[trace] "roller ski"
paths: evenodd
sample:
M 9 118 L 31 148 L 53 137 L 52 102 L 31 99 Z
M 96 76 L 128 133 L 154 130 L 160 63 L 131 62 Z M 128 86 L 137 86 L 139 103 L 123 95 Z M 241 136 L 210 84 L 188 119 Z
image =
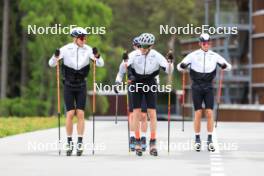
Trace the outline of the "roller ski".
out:
M 200 152 L 201 150 L 201 142 L 200 137 L 201 136 L 197 135 L 196 134 L 194 147 L 195 151 Z
M 67 143 L 66 148 L 66 156 L 71 156 L 73 151 L 73 142 L 71 141 Z
M 135 150 L 135 144 L 136 140 L 135 137 L 130 137 L 130 144 L 129 142 L 130 151 L 134 152 Z
M 135 147 L 136 155 L 138 156 L 142 156 L 142 152 L 141 143 L 140 139 L 136 139 Z
M 207 148 L 209 152 L 214 152 L 215 150 L 215 149 L 212 139 L 212 135 L 209 135 L 208 137 L 207 144 Z
M 156 147 L 156 139 L 151 139 L 149 144 L 150 154 L 150 155 L 154 156 L 158 156 L 158 153 Z
M 81 156 L 83 152 L 83 144 L 82 143 L 78 143 L 77 146 L 77 153 L 76 151 L 77 156 Z
M 146 141 L 146 137 L 141 137 L 141 147 L 143 152 L 145 152 L 147 147 Z

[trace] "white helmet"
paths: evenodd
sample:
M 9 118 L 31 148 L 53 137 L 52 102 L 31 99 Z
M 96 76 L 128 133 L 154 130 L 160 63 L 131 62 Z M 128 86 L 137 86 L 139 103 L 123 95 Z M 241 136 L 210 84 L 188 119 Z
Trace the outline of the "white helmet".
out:
M 139 44 L 142 45 L 153 45 L 155 42 L 155 36 L 153 34 L 149 33 L 144 33 L 140 35 L 139 40 Z
M 210 40 L 210 38 L 209 34 L 205 33 L 202 33 L 199 38 L 200 42 L 205 42 Z
M 88 34 L 86 30 L 84 28 L 80 27 L 76 27 L 72 29 L 71 32 L 71 36 L 74 37 L 84 36 Z

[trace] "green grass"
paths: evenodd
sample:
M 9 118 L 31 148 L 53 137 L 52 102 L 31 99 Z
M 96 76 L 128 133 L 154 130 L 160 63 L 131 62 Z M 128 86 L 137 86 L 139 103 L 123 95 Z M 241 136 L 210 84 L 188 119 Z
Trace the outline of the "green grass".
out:
M 13 117 L 10 117 L 6 118 L 0 118 L 0 138 L 7 136 L 23 133 L 33 131 L 44 129 L 53 128 L 58 126 L 58 121 L 57 117 L 27 117 L 21 118 Z M 65 124 L 65 118 L 63 117 L 61 117 L 61 126 L 64 126 Z

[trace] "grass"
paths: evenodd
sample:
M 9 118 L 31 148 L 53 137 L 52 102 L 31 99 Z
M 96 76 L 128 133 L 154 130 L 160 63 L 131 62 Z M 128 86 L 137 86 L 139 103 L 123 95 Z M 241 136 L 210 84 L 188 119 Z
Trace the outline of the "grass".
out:
M 57 117 L 27 117 L 21 118 L 13 117 L 9 117 L 7 118 L 0 118 L 0 138 L 7 136 L 23 133 L 28 132 L 40 130 L 44 129 L 53 128 L 58 126 L 58 121 Z M 65 124 L 65 118 L 63 117 L 61 117 L 61 126 L 64 126 Z

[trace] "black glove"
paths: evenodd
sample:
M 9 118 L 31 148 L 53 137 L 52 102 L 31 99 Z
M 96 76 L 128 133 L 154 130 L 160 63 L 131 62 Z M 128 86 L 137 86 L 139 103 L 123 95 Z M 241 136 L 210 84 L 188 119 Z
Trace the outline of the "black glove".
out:
M 169 63 L 173 63 L 171 62 L 175 59 L 174 58 L 172 51 L 170 50 L 167 55 L 167 59 Z
M 114 87 L 114 91 L 117 95 L 119 92 L 116 84 Z
M 124 60 L 127 60 L 128 59 L 128 55 L 127 51 L 125 51 L 122 56 L 123 61 Z
M 55 57 L 58 57 L 60 54 L 60 49 L 58 47 L 55 51 L 55 55 L 54 53 Z
M 222 63 L 220 67 L 223 69 L 224 69 L 228 66 L 224 63 L 223 64 Z
M 189 66 L 187 64 L 183 63 L 181 63 L 180 66 L 182 69 L 185 69 Z
M 118 86 L 121 84 L 120 82 L 116 82 L 114 87 L 114 91 L 117 95 L 119 92 Z
M 97 48 L 95 47 L 92 49 L 93 51 L 94 56 L 98 59 L 99 57 L 100 59 L 100 55 Z

